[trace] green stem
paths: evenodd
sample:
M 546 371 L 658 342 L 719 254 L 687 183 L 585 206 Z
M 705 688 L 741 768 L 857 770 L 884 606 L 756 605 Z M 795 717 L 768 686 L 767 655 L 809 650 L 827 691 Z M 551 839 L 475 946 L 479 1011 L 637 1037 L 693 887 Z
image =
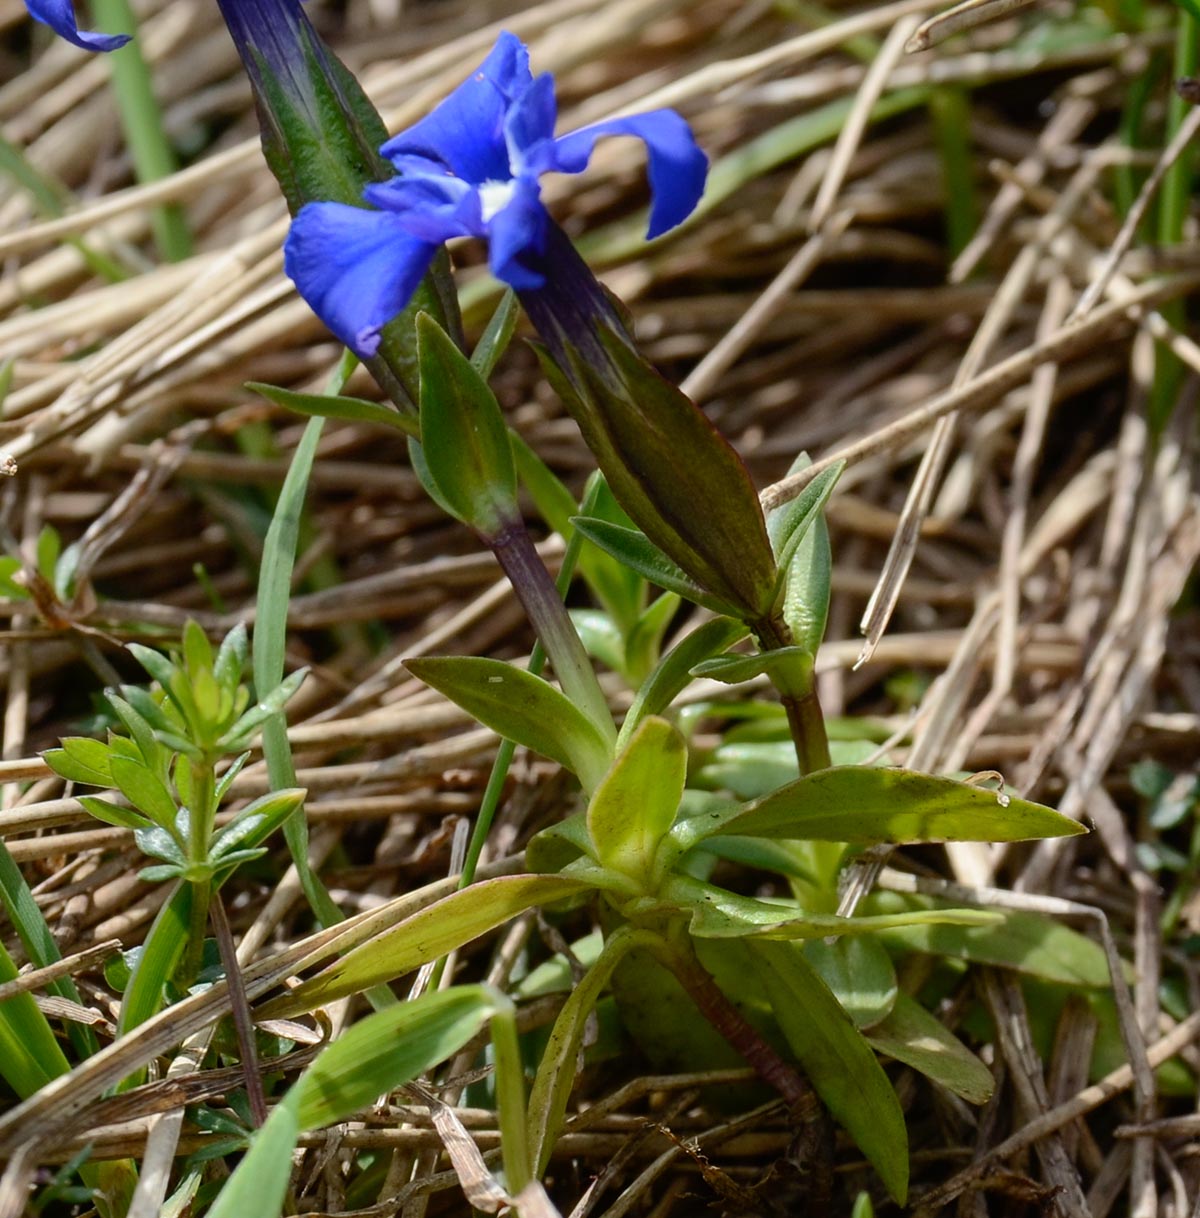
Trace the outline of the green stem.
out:
M 460 890 L 473 883 L 478 864 L 499 804 L 516 745 L 511 741 L 503 740 L 498 749 L 481 803 L 467 851 L 459 883 Z M 582 543 L 582 535 L 572 530 L 554 587 L 560 599 L 565 599 L 575 572 Z M 596 479 L 589 483 L 580 507 L 580 514 L 588 515 L 593 512 L 600 493 L 600 481 Z M 545 665 L 545 652 L 539 640 L 531 651 L 528 672 L 539 676 Z
M 151 73 L 136 38 L 105 58 L 111 69 L 113 88 L 126 141 L 139 182 L 150 182 L 169 176 L 177 170 L 178 163 L 165 131 L 161 111 L 154 93 Z M 156 243 L 163 258 L 172 262 L 184 260 L 192 252 L 192 242 L 183 211 L 176 204 L 163 204 L 153 210 L 152 223 Z M 135 29 L 136 19 L 128 0 L 92 0 L 98 28 L 109 33 L 129 33 Z
M 213 764 L 206 758 L 189 763 L 193 796 L 189 822 L 188 857 L 191 863 L 202 864 L 208 861 L 210 843 L 215 822 L 215 774 Z M 185 985 L 190 985 L 199 971 L 208 922 L 209 905 L 213 895 L 211 879 L 193 882 L 193 896 L 189 924 L 189 940 L 182 970 Z
M 826 729 L 813 674 L 808 674 L 803 681 L 788 681 L 781 671 L 773 670 L 770 675 L 785 709 L 801 775 L 830 767 L 832 763 Z M 762 651 L 779 650 L 792 644 L 786 625 L 772 618 L 751 624 L 751 629 Z

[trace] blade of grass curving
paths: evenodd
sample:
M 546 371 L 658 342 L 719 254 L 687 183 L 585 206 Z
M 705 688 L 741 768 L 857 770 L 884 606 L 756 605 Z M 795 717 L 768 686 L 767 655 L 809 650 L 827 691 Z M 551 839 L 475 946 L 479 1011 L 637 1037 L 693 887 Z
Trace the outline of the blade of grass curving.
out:
M 264 545 L 258 590 L 252 651 L 255 687 L 260 691 L 274 690 L 283 679 L 289 598 L 303 502 L 324 420 L 316 416 L 307 424 L 280 493 Z M 320 923 L 327 926 L 341 920 L 342 914 L 308 863 L 308 839 L 307 824 L 302 807 L 284 823 L 284 833 L 304 894 Z M 262 724 L 262 745 L 272 787 L 277 790 L 297 786 L 284 713 L 280 712 Z M 347 351 L 329 381 L 325 393 L 338 396 L 357 362 L 353 354 Z
M 112 84 L 126 141 L 139 182 L 149 182 L 168 177 L 178 169 L 178 162 L 165 130 L 162 113 L 155 95 L 151 73 L 142 53 L 139 39 L 135 38 L 106 57 L 112 75 Z M 164 260 L 176 262 L 188 257 L 193 249 L 184 211 L 176 204 L 161 204 L 153 210 L 152 223 L 156 244 Z M 108 33 L 130 32 L 136 28 L 136 18 L 128 0 L 94 0 L 93 8 L 98 28 Z
M 46 1018 L 38 1008 L 32 994 L 24 991 L 0 1003 L 0 1074 L 21 1098 L 28 1097 L 59 1075 L 66 1073 L 70 1067 Z M 7 951 L 0 943 L 0 984 L 17 979 L 18 969 Z
M 20 870 L 4 843 L 0 840 L 0 897 L 30 961 L 37 967 L 45 967 L 60 960 L 61 954 L 42 913 Z M 67 1030 L 73 1045 L 82 1058 L 98 1051 L 98 1043 L 92 1029 L 68 1020 Z M 81 1005 L 83 1001 L 72 980 L 68 976 L 49 983 L 46 988 L 51 993 Z
M 1185 150 L 1168 170 L 1163 179 L 1159 194 L 1157 242 L 1163 246 L 1177 245 L 1182 241 L 1190 209 L 1195 160 L 1192 150 Z M 1177 355 L 1160 343 L 1155 346 L 1155 369 L 1147 411 L 1151 427 L 1157 435 L 1166 426 L 1175 407 L 1183 381 L 1184 366 Z M 1197 46 L 1200 23 L 1189 9 L 1179 8 L 1176 13 L 1177 20 L 1173 75 L 1176 80 L 1195 76 L 1200 57 Z M 1178 130 L 1191 106 L 1176 90 L 1171 89 L 1162 141 L 1164 149 Z M 1183 300 L 1167 302 L 1160 310 L 1174 328 L 1186 329 L 1186 309 Z

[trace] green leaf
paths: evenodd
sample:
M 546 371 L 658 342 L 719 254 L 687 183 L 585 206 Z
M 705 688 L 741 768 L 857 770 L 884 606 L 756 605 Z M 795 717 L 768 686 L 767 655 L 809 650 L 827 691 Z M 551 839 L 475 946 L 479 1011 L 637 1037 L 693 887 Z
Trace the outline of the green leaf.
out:
M 77 798 L 80 803 L 91 816 L 103 822 L 114 826 L 133 829 L 143 829 L 151 827 L 151 821 L 133 810 L 121 807 L 106 800 L 90 796 L 81 796 Z
M 841 767 L 814 772 L 750 804 L 712 829 L 714 833 L 847 842 L 860 844 L 962 841 L 1014 841 L 1078 835 L 1087 831 L 1085 827 L 1042 805 L 956 780 L 899 769 L 864 767 Z
M 292 788 L 269 793 L 255 800 L 244 808 L 213 838 L 209 852 L 212 861 L 227 861 L 226 856 L 236 847 L 250 848 L 258 846 L 290 816 L 302 806 L 307 793 L 305 788 Z
M 346 956 L 262 1009 L 262 1017 L 271 1018 L 298 1013 L 400 976 L 492 930 L 527 909 L 552 903 L 589 891 L 589 884 L 557 875 L 517 875 L 482 881 L 440 900 L 348 952 Z
M 733 605 L 704 590 L 642 532 L 593 517 L 572 516 L 571 524 L 590 541 L 633 571 L 660 587 L 724 616 L 738 616 L 739 612 Z
M 471 364 L 484 380 L 488 379 L 512 338 L 520 313 L 520 306 L 515 292 L 511 287 L 506 289 L 471 356 Z
M 237 776 L 241 771 L 251 754 L 247 751 L 241 754 L 231 763 L 214 788 L 213 805 L 219 807 L 224 800 Z M 188 799 L 183 799 L 184 803 L 191 806 L 192 801 Z M 179 790 L 178 777 L 175 784 Z
M 570 993 L 554 1024 L 539 1064 L 527 1105 L 528 1134 L 535 1176 L 544 1172 L 562 1126 L 568 1100 L 575 1080 L 576 1064 L 588 1020 L 615 968 L 638 943 L 646 938 L 645 934 L 626 925 L 618 928 L 609 938 L 599 956 L 578 983 L 570 986 Z
M 767 530 L 781 575 L 787 568 L 798 546 L 821 515 L 825 506 L 845 468 L 845 462 L 841 461 L 816 476 L 796 498 L 771 511 L 767 518 Z M 812 461 L 803 453 L 788 470 L 789 475 L 808 467 Z
M 576 608 L 569 611 L 571 621 L 587 654 L 613 671 L 625 675 L 625 641 L 618 626 L 606 611 L 584 608 Z
M 659 844 L 672 827 L 683 794 L 687 764 L 687 749 L 682 736 L 669 722 L 657 717 L 644 718 L 593 795 L 587 810 L 587 826 L 600 864 L 628 876 L 649 887 L 652 883 Z
M 422 657 L 404 661 L 410 672 L 501 735 L 558 762 L 578 776 L 585 789 L 593 790 L 609 767 L 612 755 L 610 744 L 590 719 L 556 688 L 540 678 L 504 662 L 484 657 Z
M 832 561 L 828 529 L 824 517 L 819 516 L 796 549 L 787 568 L 784 582 L 782 616 L 795 642 L 814 654 L 818 651 L 825 633 L 831 595 Z
M 807 961 L 825 982 L 859 1029 L 873 1028 L 890 1013 L 897 999 L 898 989 L 895 969 L 886 950 L 875 936 L 850 936 L 831 942 L 824 939 L 810 941 L 804 944 L 804 954 Z
M 0 1074 L 19 1097 L 24 1098 L 39 1090 L 53 1078 L 68 1071 L 68 1063 L 45 1016 L 39 1009 L 31 992 L 23 991 L 0 1003 Z M 15 980 L 19 974 L 7 950 L 0 943 L 0 985 Z
M 991 927 L 998 923 L 1000 916 L 992 911 L 952 908 L 901 910 L 846 918 L 837 915 L 810 912 L 789 901 L 766 901 L 740 895 L 684 874 L 673 874 L 662 884 L 660 901 L 646 903 L 646 913 L 658 907 L 666 911 L 688 911 L 691 916 L 689 930 L 694 937 L 704 939 L 748 938 L 778 940 L 813 940 L 838 936 L 872 934 L 895 928 L 931 923 L 973 927 Z
M 22 569 L 23 565 L 20 559 L 6 555 L 0 555 L 0 595 L 7 598 L 25 601 L 29 600 L 31 595 L 28 589 L 14 578 Z
M 908 995 L 900 992 L 889 1014 L 871 1029 L 867 1039 L 878 1052 L 911 1067 L 971 1103 L 982 1104 L 990 1099 L 994 1090 L 994 1078 L 984 1063 L 935 1017 Z
M 43 527 L 38 536 L 36 544 L 36 563 L 38 572 L 53 588 L 55 580 L 55 568 L 61 549 L 61 539 L 56 529 L 50 524 Z
M 848 1132 L 878 1172 L 892 1198 L 902 1206 L 906 1200 L 908 1184 L 908 1142 L 903 1112 L 895 1093 L 874 1052 L 822 979 L 808 964 L 801 951 L 792 945 L 749 940 L 745 946 L 769 997 L 775 1015 L 791 1047 L 824 1103 Z
M 882 933 L 882 942 L 895 949 L 917 951 L 1007 968 L 1071 986 L 1106 988 L 1112 984 L 1104 951 L 1098 943 L 1049 917 L 1023 912 L 996 911 L 1000 918 L 989 926 L 968 927 L 931 924 L 889 929 Z M 877 891 L 868 900 L 866 907 L 873 912 L 934 911 L 939 907 L 933 899 Z
M 690 682 L 692 669 L 703 660 L 728 647 L 748 634 L 748 628 L 740 622 L 724 616 L 708 622 L 688 634 L 666 654 L 640 688 L 625 719 L 618 737 L 618 748 L 622 747 L 644 717 L 663 713 Z
M 301 668 L 288 675 L 266 696 L 249 709 L 227 730 L 216 744 L 223 751 L 231 751 L 248 743 L 263 724 L 273 716 L 279 714 L 303 682 L 308 672 L 308 668 Z
M 212 673 L 214 657 L 210 641 L 202 627 L 193 619 L 189 618 L 185 623 L 182 636 L 183 651 L 187 674 L 194 680 L 202 672 Z
M 385 426 L 411 436 L 418 435 L 419 429 L 415 416 L 400 413 L 394 409 L 369 400 L 345 396 L 300 393 L 257 382 L 248 382 L 245 387 L 284 408 L 308 417 L 330 418 Z
M 806 648 L 795 646 L 787 646 L 768 651 L 745 655 L 722 655 L 701 662 L 692 669 L 692 676 L 706 678 L 732 685 L 740 684 L 765 674 L 775 680 L 778 676 L 790 688 L 801 688 L 812 683 L 813 656 Z
M 457 518 L 485 536 L 495 536 L 517 517 L 515 468 L 503 413 L 487 382 L 435 321 L 426 314 L 416 319 L 421 383 L 421 443 L 427 469 L 446 504 Z
M 291 1179 L 293 1151 L 301 1131 L 333 1123 L 364 1108 L 394 1088 L 421 1075 L 460 1050 L 483 1027 L 498 1003 L 486 986 L 468 986 L 430 993 L 362 1019 L 321 1052 L 252 1138 L 250 1148 L 207 1212 L 208 1218 L 279 1218 Z
M 166 829 L 155 826 L 147 828 L 135 830 L 135 842 L 142 853 L 175 865 L 183 866 L 187 861 L 178 842 Z
M 121 696 L 134 709 L 156 734 L 160 731 L 170 733 L 177 727 L 168 717 L 161 703 L 143 686 L 123 685 L 119 687 Z
M 137 748 L 140 758 L 146 767 L 156 773 L 161 772 L 165 774 L 166 758 L 151 726 L 134 707 L 110 690 L 104 694 L 114 712 L 129 732 Z
M 118 1034 L 123 1035 L 150 1019 L 162 1009 L 165 999 L 165 988 L 177 969 L 188 945 L 191 931 L 192 907 L 195 893 L 192 884 L 180 883 L 171 893 L 155 918 L 134 963 L 128 984 L 125 988 L 118 1021 Z M 124 1087 L 137 1085 L 144 1071 L 125 1079 Z
M 70 737 L 62 739 L 62 747 L 48 750 L 42 754 L 43 759 L 54 772 L 66 780 L 98 787 L 109 787 L 113 783 L 109 761 L 110 754 L 108 746 L 101 742 L 85 737 Z
M 625 645 L 625 660 L 623 668 L 636 689 L 653 670 L 660 658 L 663 639 L 680 606 L 681 600 L 676 594 L 668 592 L 659 595 L 639 617 L 629 632 Z
M 114 755 L 110 763 L 114 782 L 131 804 L 163 828 L 173 827 L 178 809 L 175 801 L 164 785 L 145 765 L 133 760 Z
M 260 1218 L 277 1218 L 283 1207 L 293 1170 L 293 1153 L 301 1130 L 296 1115 L 298 1098 L 294 1087 L 272 1110 L 265 1124 L 253 1136 L 250 1148 L 221 1189 L 207 1213 L 207 1218 L 245 1218 L 248 1214 Z
M 248 633 L 244 623 L 238 622 L 228 633 L 222 641 L 213 664 L 213 672 L 222 689 L 232 694 L 239 685 L 249 653 Z
M 302 1129 L 318 1128 L 341 1120 L 372 1104 L 375 1100 L 455 1054 L 482 1029 L 497 1006 L 487 987 L 472 985 L 435 992 L 372 1014 L 356 1023 L 322 1051 L 296 1084 L 298 1121 Z

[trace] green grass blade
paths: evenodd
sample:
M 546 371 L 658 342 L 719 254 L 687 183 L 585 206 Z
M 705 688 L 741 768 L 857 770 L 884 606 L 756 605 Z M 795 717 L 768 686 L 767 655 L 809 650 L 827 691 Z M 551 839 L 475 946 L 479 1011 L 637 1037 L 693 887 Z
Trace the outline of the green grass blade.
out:
M 4 844 L 0 841 L 0 898 L 31 962 L 37 967 L 45 967 L 61 959 L 61 954 L 50 930 L 19 868 Z M 69 1020 L 67 1027 L 72 1043 L 82 1058 L 98 1051 L 98 1043 L 91 1029 Z M 82 1005 L 83 1001 L 73 981 L 68 977 L 49 983 L 46 988 L 48 992 Z
M 164 129 L 162 113 L 154 93 L 152 76 L 141 51 L 139 40 L 135 39 L 106 57 L 112 74 L 112 83 L 126 141 L 139 182 L 150 182 L 169 176 L 178 169 L 176 156 Z M 154 210 L 152 224 L 156 243 L 163 258 L 169 261 L 181 261 L 193 251 L 191 237 L 183 210 L 177 204 L 162 204 Z M 136 26 L 136 19 L 128 0 L 94 0 L 93 7 L 98 28 L 107 33 L 132 33 Z

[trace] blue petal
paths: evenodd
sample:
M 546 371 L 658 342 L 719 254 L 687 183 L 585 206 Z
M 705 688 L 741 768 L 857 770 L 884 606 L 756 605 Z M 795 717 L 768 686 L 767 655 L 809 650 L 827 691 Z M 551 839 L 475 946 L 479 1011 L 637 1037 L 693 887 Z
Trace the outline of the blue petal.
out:
M 62 37 L 71 43 L 86 50 L 112 51 L 130 41 L 129 35 L 108 35 L 79 30 L 76 20 L 71 0 L 26 0 L 26 6 L 32 17 L 41 22 L 50 26 Z
M 284 246 L 285 270 L 315 313 L 340 340 L 362 357 L 372 357 L 378 349 L 381 328 L 401 312 L 411 298 L 438 247 L 409 235 L 396 216 L 337 203 L 318 203 L 306 205 L 295 218 Z
M 664 109 L 598 123 L 569 134 L 555 141 L 539 168 L 577 174 L 585 168 L 597 140 L 604 135 L 630 135 L 643 140 L 648 150 L 648 171 L 652 200 L 647 238 L 654 238 L 680 223 L 694 210 L 703 193 L 708 167 L 707 157 L 697 145 L 687 122 L 676 112 Z
M 545 284 L 545 276 L 537 265 L 545 246 L 549 216 L 540 200 L 540 190 L 536 177 L 529 175 L 515 180 L 512 196 L 508 203 L 491 218 L 488 227 L 490 269 L 496 278 L 518 290 L 538 289 Z
M 532 82 L 527 49 L 512 33 L 503 32 L 481 67 L 422 120 L 385 143 L 380 152 L 388 158 L 414 154 L 439 160 L 465 181 L 477 185 L 489 180 L 506 180 L 512 177 L 504 134 L 504 120 L 511 100 L 525 91 Z
M 367 185 L 363 196 L 366 201 L 381 210 L 394 214 L 403 228 L 416 238 L 438 245 L 455 236 L 485 236 L 481 215 L 478 191 L 460 179 L 449 175 L 444 170 L 435 176 L 426 174 L 408 174 L 394 178 L 385 183 Z
M 537 78 L 511 105 L 505 118 L 504 132 L 512 174 L 516 175 L 528 168 L 533 168 L 539 158 L 538 153 L 553 139 L 557 116 L 557 109 L 553 78 L 548 72 Z

